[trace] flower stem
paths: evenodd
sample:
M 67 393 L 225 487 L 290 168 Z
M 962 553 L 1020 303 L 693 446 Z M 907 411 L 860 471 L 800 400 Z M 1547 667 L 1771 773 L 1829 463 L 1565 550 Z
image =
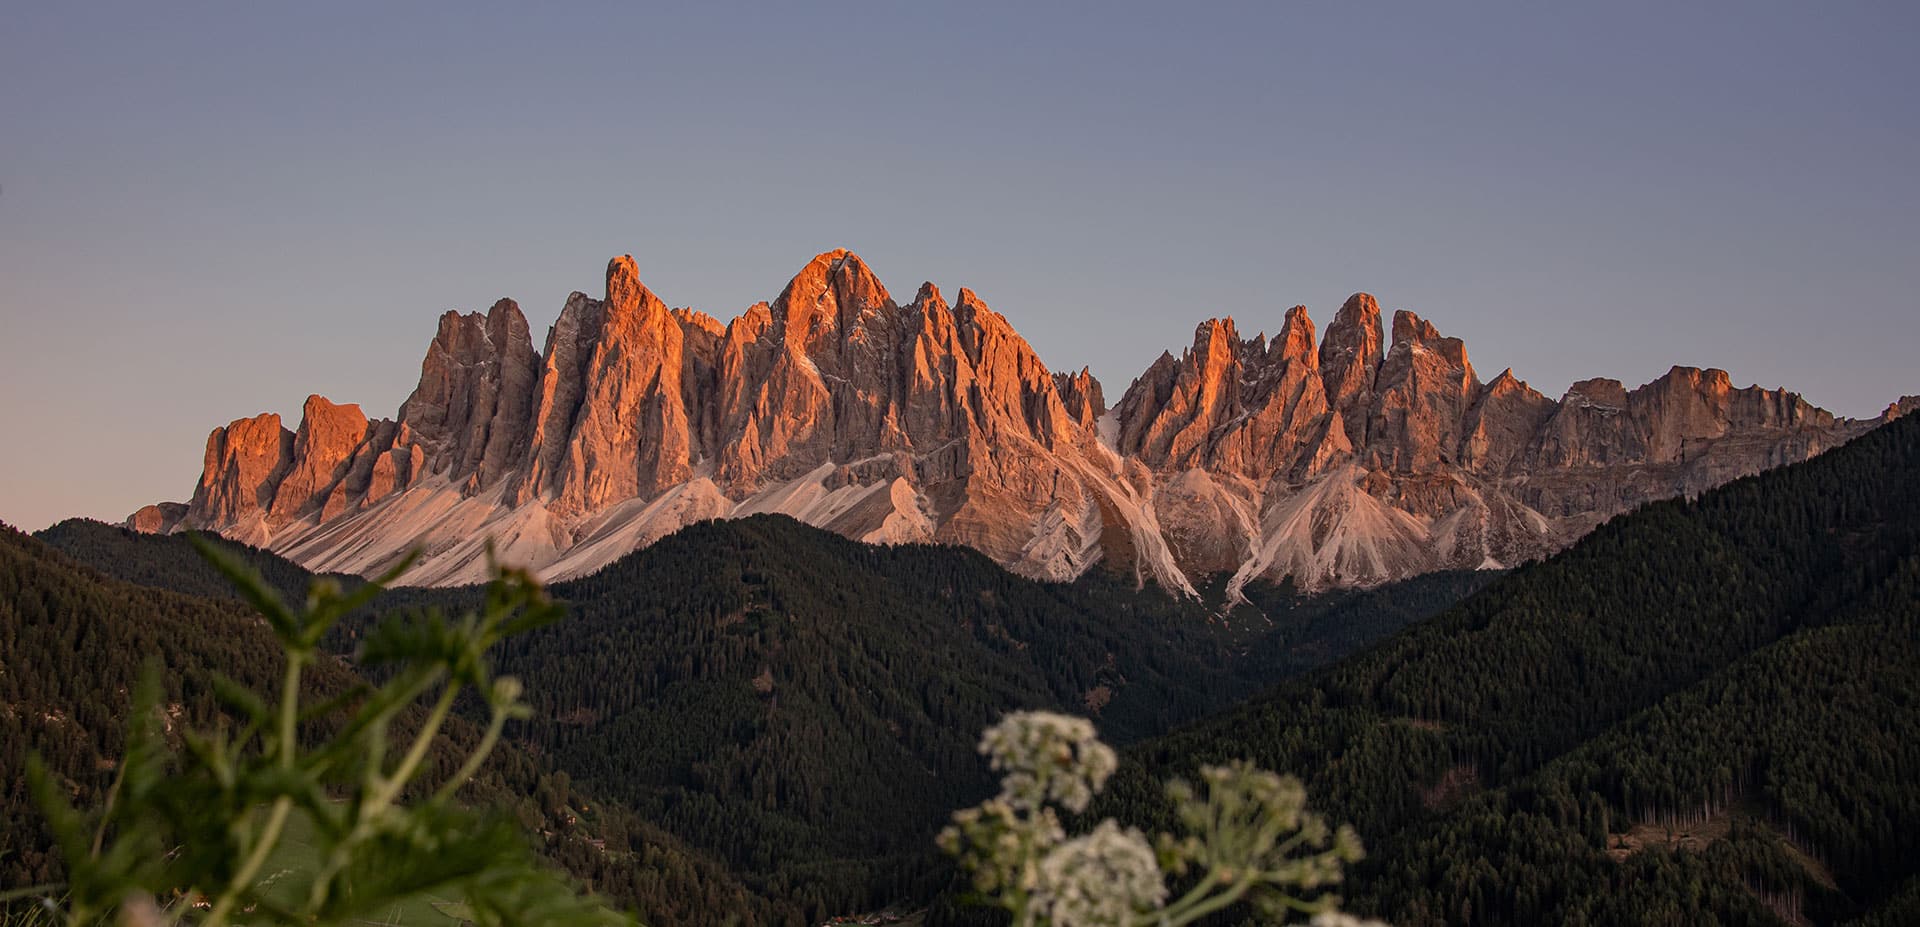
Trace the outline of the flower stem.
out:
M 293 805 L 293 797 L 284 795 L 274 800 L 267 821 L 252 850 L 211 909 L 202 927 L 222 927 L 231 913 L 241 894 L 247 890 L 277 844 Z M 306 653 L 295 650 L 288 653 L 286 671 L 284 675 L 279 715 L 278 760 L 282 771 L 292 772 L 295 757 L 299 691 L 302 666 Z

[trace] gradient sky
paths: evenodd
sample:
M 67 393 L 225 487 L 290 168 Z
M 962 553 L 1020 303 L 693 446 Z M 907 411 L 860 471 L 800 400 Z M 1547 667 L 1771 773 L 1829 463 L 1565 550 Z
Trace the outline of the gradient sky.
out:
M 1304 302 L 1322 329 L 1346 294 L 1363 289 L 1464 339 L 1484 379 L 1507 367 L 1556 398 L 1575 379 L 1606 375 L 1639 385 L 1678 363 L 1728 368 L 1737 385 L 1789 386 L 1837 413 L 1866 417 L 1920 386 L 1920 54 L 1920 4 L 1534 4 L 964 5 L 568 5 L 129 4 L 11 4 L 0 23 L 0 517 L 30 531 L 72 514 L 117 520 L 145 502 L 189 497 L 211 427 L 268 409 L 293 419 L 312 391 L 390 417 L 413 385 L 438 312 L 518 299 L 540 338 L 572 289 L 598 295 L 606 258 L 629 251 L 661 298 L 724 318 L 775 294 L 814 253 L 843 245 L 860 252 L 902 300 L 923 280 L 972 288 L 1013 322 L 1055 370 L 1092 365 L 1114 400 L 1162 349 L 1180 351 L 1201 319 L 1232 314 L 1244 333 L 1275 329 L 1287 306 Z

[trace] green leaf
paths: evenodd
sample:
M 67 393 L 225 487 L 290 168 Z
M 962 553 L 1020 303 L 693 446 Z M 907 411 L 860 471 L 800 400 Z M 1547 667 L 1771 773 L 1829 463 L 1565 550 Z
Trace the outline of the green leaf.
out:
M 249 605 L 265 618 L 284 644 L 298 644 L 301 640 L 301 621 L 275 590 L 251 567 L 197 532 L 187 532 L 187 539 L 203 557 L 229 580 Z
M 63 855 L 73 867 L 77 868 L 91 857 L 91 837 L 88 832 L 85 817 L 68 802 L 56 777 L 38 755 L 30 754 L 27 759 L 27 778 L 30 789 Z
M 384 592 L 419 559 L 420 550 L 416 548 L 408 551 L 397 563 L 375 579 L 362 583 L 350 592 L 340 593 L 337 583 L 323 588 L 322 582 L 331 582 L 324 578 L 315 580 L 309 594 L 309 618 L 305 632 L 305 643 L 309 646 L 317 645 L 322 637 L 342 618 L 368 605 Z
M 214 694 L 223 705 L 237 713 L 250 724 L 263 727 L 272 724 L 273 712 L 265 700 L 248 688 L 223 674 L 216 673 L 211 676 L 211 686 Z

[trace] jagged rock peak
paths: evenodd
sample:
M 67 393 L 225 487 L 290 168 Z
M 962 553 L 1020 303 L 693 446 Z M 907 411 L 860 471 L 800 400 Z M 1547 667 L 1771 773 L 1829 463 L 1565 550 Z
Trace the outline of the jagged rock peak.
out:
M 182 523 L 191 528 L 210 527 L 243 541 L 256 542 L 265 538 L 263 516 L 291 462 L 295 434 L 282 426 L 279 414 L 264 413 L 212 429 L 207 440 L 201 477 Z
M 801 328 L 807 325 L 846 325 L 854 323 L 866 312 L 892 310 L 895 306 L 885 287 L 864 260 L 849 250 L 840 248 L 818 254 L 791 279 L 773 304 L 775 317 L 791 328 Z
M 1667 373 L 1656 379 L 1654 383 L 1670 380 L 1682 380 L 1714 390 L 1732 389 L 1731 376 L 1727 371 L 1717 368 L 1704 368 L 1682 365 L 1673 365 Z
M 699 330 L 717 338 L 725 336 L 728 327 L 709 314 L 689 308 L 676 308 L 671 310 L 672 315 L 685 328 Z
M 1101 385 L 1085 366 L 1077 373 L 1056 373 L 1052 375 L 1063 405 L 1070 417 L 1080 425 L 1090 425 L 1106 413 L 1107 409 Z
M 1317 367 L 1318 359 L 1315 349 L 1315 327 L 1304 304 L 1288 308 L 1281 328 L 1268 345 L 1269 356 L 1275 359 L 1298 359 Z
M 1461 339 L 1444 337 L 1433 324 L 1410 311 L 1402 309 L 1394 313 L 1392 329 L 1392 343 L 1396 349 L 1403 345 L 1415 345 L 1441 354 L 1455 367 L 1468 367 L 1468 361 L 1464 343 Z
M 485 313 L 469 313 L 468 317 L 483 320 L 488 330 L 499 330 L 510 329 L 516 326 L 522 329 L 527 327 L 526 320 L 517 303 L 511 298 L 502 298 L 495 301 Z M 456 310 L 450 310 L 441 316 L 443 326 L 449 317 L 459 318 L 463 315 Z
M 1360 291 L 1349 297 L 1328 326 L 1319 349 L 1319 360 L 1325 395 L 1329 407 L 1340 421 L 1350 444 L 1357 448 L 1365 444 L 1368 426 L 1368 405 L 1383 357 L 1382 328 L 1378 303 L 1372 295 Z
M 605 300 L 608 307 L 615 311 L 643 311 L 649 314 L 666 313 L 666 306 L 656 295 L 641 282 L 634 258 L 630 255 L 622 255 L 609 260 L 606 273 Z
M 992 309 L 971 288 L 961 287 L 953 306 L 954 318 L 963 328 L 963 342 L 971 353 L 977 353 L 990 338 L 1008 342 L 1016 347 L 1015 351 L 1022 363 L 1035 366 L 1043 366 L 1032 350 L 1004 316 Z
M 1625 409 L 1628 394 L 1622 382 L 1611 378 L 1590 378 L 1572 384 L 1562 401 L 1563 405 L 1597 406 L 1608 409 Z
M 440 317 L 438 330 L 423 360 L 418 385 L 402 405 L 397 419 L 408 427 L 410 437 L 420 448 L 430 470 L 459 478 L 476 475 L 475 489 L 508 473 L 522 458 L 531 428 L 530 416 L 541 365 L 525 316 L 514 301 L 501 298 L 485 314 L 450 311 Z M 638 291 L 628 291 L 628 299 L 638 299 Z M 631 259 L 625 259 L 626 272 L 631 272 Z
M 479 312 L 463 313 L 456 309 L 447 310 L 439 316 L 435 336 L 429 346 L 429 354 L 476 357 L 495 349 L 495 345 L 515 341 L 531 342 L 527 320 L 515 300 L 503 298 L 496 301 L 484 314 Z
M 1380 309 L 1374 295 L 1357 291 L 1346 300 L 1327 329 L 1321 349 L 1322 364 L 1326 365 L 1330 358 L 1349 354 L 1376 365 L 1381 358 L 1382 342 L 1382 329 Z
M 956 309 L 963 306 L 971 307 L 977 310 L 988 308 L 985 302 L 970 288 L 962 286 L 958 291 L 955 304 Z
M 1229 316 L 1211 318 L 1203 321 L 1196 326 L 1194 342 L 1197 347 L 1207 342 L 1219 340 L 1238 341 L 1237 327 L 1233 318 Z
M 357 404 L 336 404 L 315 393 L 304 401 L 300 424 L 293 444 L 289 470 L 276 489 L 269 511 L 270 518 L 283 522 L 317 509 L 324 503 L 326 492 L 344 475 L 355 451 L 367 434 L 368 420 Z
M 1392 343 L 1397 345 L 1404 342 L 1438 340 L 1441 336 L 1437 328 L 1410 310 L 1401 309 L 1394 312 L 1392 327 Z

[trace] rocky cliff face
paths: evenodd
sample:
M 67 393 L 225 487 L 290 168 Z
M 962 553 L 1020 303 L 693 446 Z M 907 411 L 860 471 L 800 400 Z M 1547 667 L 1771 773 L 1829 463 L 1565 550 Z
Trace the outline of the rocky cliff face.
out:
M 1615 380 L 1583 380 L 1556 402 L 1505 372 L 1483 384 L 1462 343 L 1411 312 L 1396 312 L 1384 333 L 1378 302 L 1365 293 L 1346 300 L 1320 342 L 1305 306 L 1288 309 L 1272 335 L 1242 336 L 1233 318 L 1203 322 L 1183 355 L 1163 354 L 1112 407 L 1091 372 L 1052 373 L 1004 318 L 966 288 L 950 304 L 930 282 L 902 306 L 856 254 L 835 250 L 812 259 L 776 297 L 723 324 L 697 311 L 670 308 L 644 285 L 630 256 L 609 262 L 602 299 L 572 294 L 537 352 L 518 306 L 503 299 L 484 314 L 445 313 L 421 366 L 420 384 L 391 421 L 311 396 L 294 432 L 269 413 L 214 429 L 192 501 L 145 507 L 128 521 L 139 530 L 211 529 L 277 550 L 313 569 L 374 572 L 418 545 L 425 555 L 406 580 L 437 585 L 479 580 L 490 540 L 504 558 L 559 577 L 583 574 L 696 520 L 776 511 L 869 542 L 935 541 L 971 545 L 1025 575 L 1068 580 L 1097 565 L 1189 593 L 1203 577 L 1226 576 L 1231 593 L 1254 581 L 1289 578 L 1305 588 L 1372 584 L 1437 569 L 1498 567 L 1548 553 L 1628 508 L 1811 456 L 1876 424 L 1837 419 L 1784 391 L 1732 387 L 1726 372 L 1682 367 L 1631 391 Z M 1885 421 L 1920 404 L 1910 397 L 1888 408 Z

